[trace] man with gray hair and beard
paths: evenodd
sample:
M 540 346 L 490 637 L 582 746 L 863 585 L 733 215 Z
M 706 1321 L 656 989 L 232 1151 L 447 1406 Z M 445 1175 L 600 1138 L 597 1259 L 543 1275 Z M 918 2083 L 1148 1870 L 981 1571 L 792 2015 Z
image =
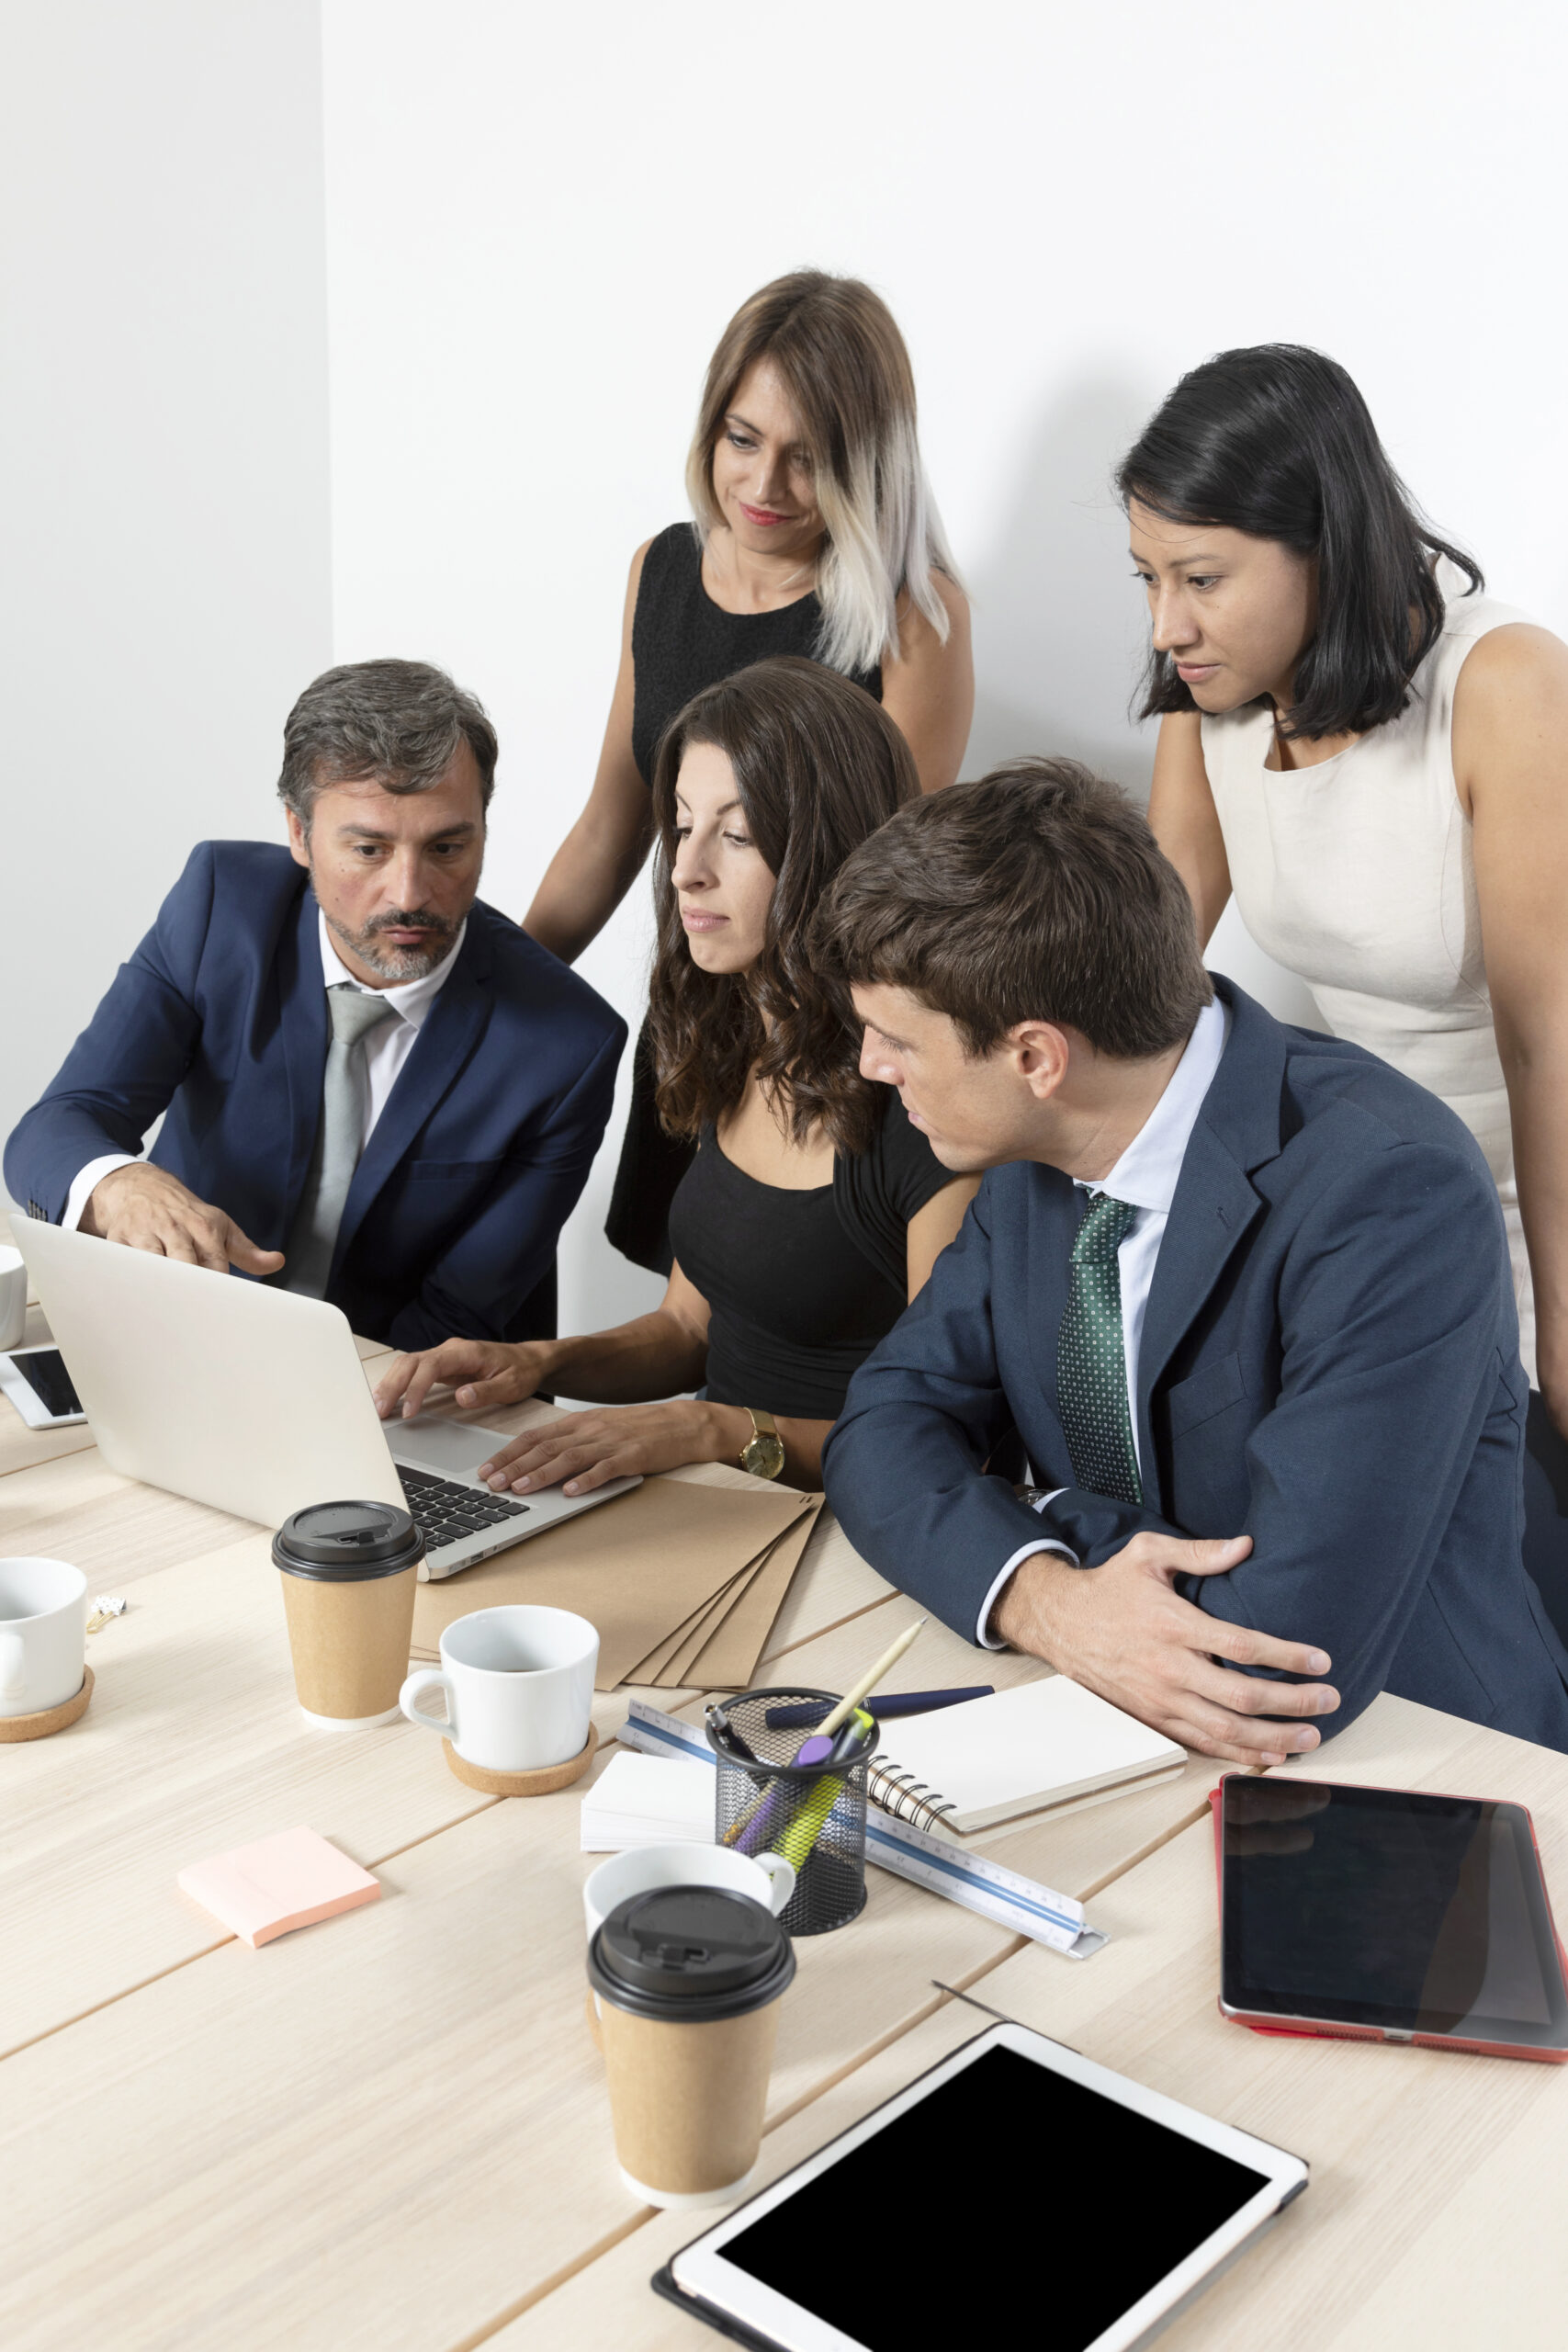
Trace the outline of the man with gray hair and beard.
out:
M 455 1335 L 511 1340 L 554 1331 L 553 1259 L 559 1228 L 578 1199 L 607 1120 L 626 1025 L 584 981 L 478 897 L 498 745 L 479 703 L 431 665 L 387 659 L 331 669 L 307 689 L 288 717 L 279 786 L 289 843 L 203 842 L 48 1090 L 9 1138 L 5 1178 L 29 1215 L 177 1260 L 266 1280 L 340 1306 L 356 1330 L 407 1351 Z M 162 1114 L 163 1128 L 144 1159 L 143 1136 Z

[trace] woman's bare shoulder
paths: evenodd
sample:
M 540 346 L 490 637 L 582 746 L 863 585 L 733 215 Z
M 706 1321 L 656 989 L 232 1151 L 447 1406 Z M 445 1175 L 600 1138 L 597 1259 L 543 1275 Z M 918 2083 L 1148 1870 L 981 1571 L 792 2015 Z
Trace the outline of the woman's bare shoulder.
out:
M 1509 696 L 1534 687 L 1553 689 L 1568 681 L 1568 646 L 1551 631 L 1537 624 L 1523 621 L 1504 623 L 1477 638 L 1465 657 L 1455 690 L 1457 709 L 1461 698 L 1470 701 Z

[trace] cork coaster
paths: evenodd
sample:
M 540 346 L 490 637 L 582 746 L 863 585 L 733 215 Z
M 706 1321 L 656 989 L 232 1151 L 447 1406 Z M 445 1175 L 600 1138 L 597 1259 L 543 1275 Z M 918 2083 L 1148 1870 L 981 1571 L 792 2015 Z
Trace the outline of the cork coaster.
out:
M 597 1730 L 591 1724 L 585 1747 L 574 1757 L 563 1762 L 528 1771 L 511 1773 L 495 1771 L 476 1765 L 460 1757 L 449 1740 L 443 1742 L 447 1766 L 455 1776 L 467 1786 L 494 1795 L 525 1797 L 543 1795 L 559 1791 L 580 1779 L 592 1762 L 598 1742 Z
M 0 1717 L 0 1743 L 28 1741 L 51 1736 L 76 1722 L 85 1713 L 90 1702 L 94 1687 L 94 1675 L 90 1667 L 85 1667 L 83 1686 L 72 1698 L 51 1709 L 24 1715 Z

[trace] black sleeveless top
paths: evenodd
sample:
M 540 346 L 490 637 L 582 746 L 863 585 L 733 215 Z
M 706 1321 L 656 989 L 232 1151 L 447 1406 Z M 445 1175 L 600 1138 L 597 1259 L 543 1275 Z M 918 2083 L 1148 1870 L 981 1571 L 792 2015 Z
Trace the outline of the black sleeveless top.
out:
M 823 614 L 815 592 L 771 612 L 731 614 L 712 601 L 701 581 L 702 550 L 692 525 L 677 523 L 651 540 L 645 557 L 633 618 L 632 644 L 635 694 L 632 736 L 634 756 L 644 783 L 651 787 L 659 741 L 670 720 L 702 689 L 761 660 L 784 654 L 814 658 Z M 852 673 L 853 680 L 880 701 L 883 684 L 880 668 Z
M 691 524 L 672 525 L 649 543 L 633 616 L 634 705 L 632 740 L 635 761 L 645 784 L 651 787 L 659 742 L 671 719 L 702 689 L 763 659 L 790 653 L 814 659 L 822 615 L 814 592 L 773 612 L 729 614 L 713 601 L 701 582 L 701 547 Z M 673 1193 L 692 1159 L 692 1146 L 666 1136 L 657 1116 L 651 1057 L 646 1023 L 633 1050 L 631 1106 L 605 1228 L 613 1245 L 635 1263 L 668 1275 L 672 1257 L 667 1222 Z M 881 667 L 852 674 L 855 682 L 881 701 Z
M 705 1392 L 716 1402 L 758 1408 L 788 1417 L 833 1420 L 841 1410 L 850 1377 L 904 1312 L 908 1297 L 906 1236 L 908 1222 L 953 1179 L 889 1089 L 881 1125 L 866 1153 L 836 1156 L 831 1184 L 803 1192 L 771 1186 L 746 1174 L 724 1155 L 710 1124 L 670 1208 L 670 1235 L 682 1269 L 711 1306 Z

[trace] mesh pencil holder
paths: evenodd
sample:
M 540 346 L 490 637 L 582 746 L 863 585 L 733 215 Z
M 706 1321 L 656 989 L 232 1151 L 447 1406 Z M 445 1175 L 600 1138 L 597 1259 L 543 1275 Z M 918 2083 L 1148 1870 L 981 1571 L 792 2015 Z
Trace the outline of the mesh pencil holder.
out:
M 771 1729 L 765 1721 L 769 1709 L 815 1701 L 837 1704 L 837 1694 L 793 1686 L 759 1690 L 725 1702 L 722 1727 L 708 1711 L 707 1736 L 716 1756 L 716 1841 L 747 1853 L 777 1852 L 792 1862 L 797 1872 L 795 1891 L 779 1920 L 792 1937 L 825 1933 L 852 1922 L 864 1906 L 867 1768 L 877 1739 L 869 1736 L 860 1752 L 839 1765 L 792 1769 L 792 1759 L 807 1735 L 801 1727 Z

